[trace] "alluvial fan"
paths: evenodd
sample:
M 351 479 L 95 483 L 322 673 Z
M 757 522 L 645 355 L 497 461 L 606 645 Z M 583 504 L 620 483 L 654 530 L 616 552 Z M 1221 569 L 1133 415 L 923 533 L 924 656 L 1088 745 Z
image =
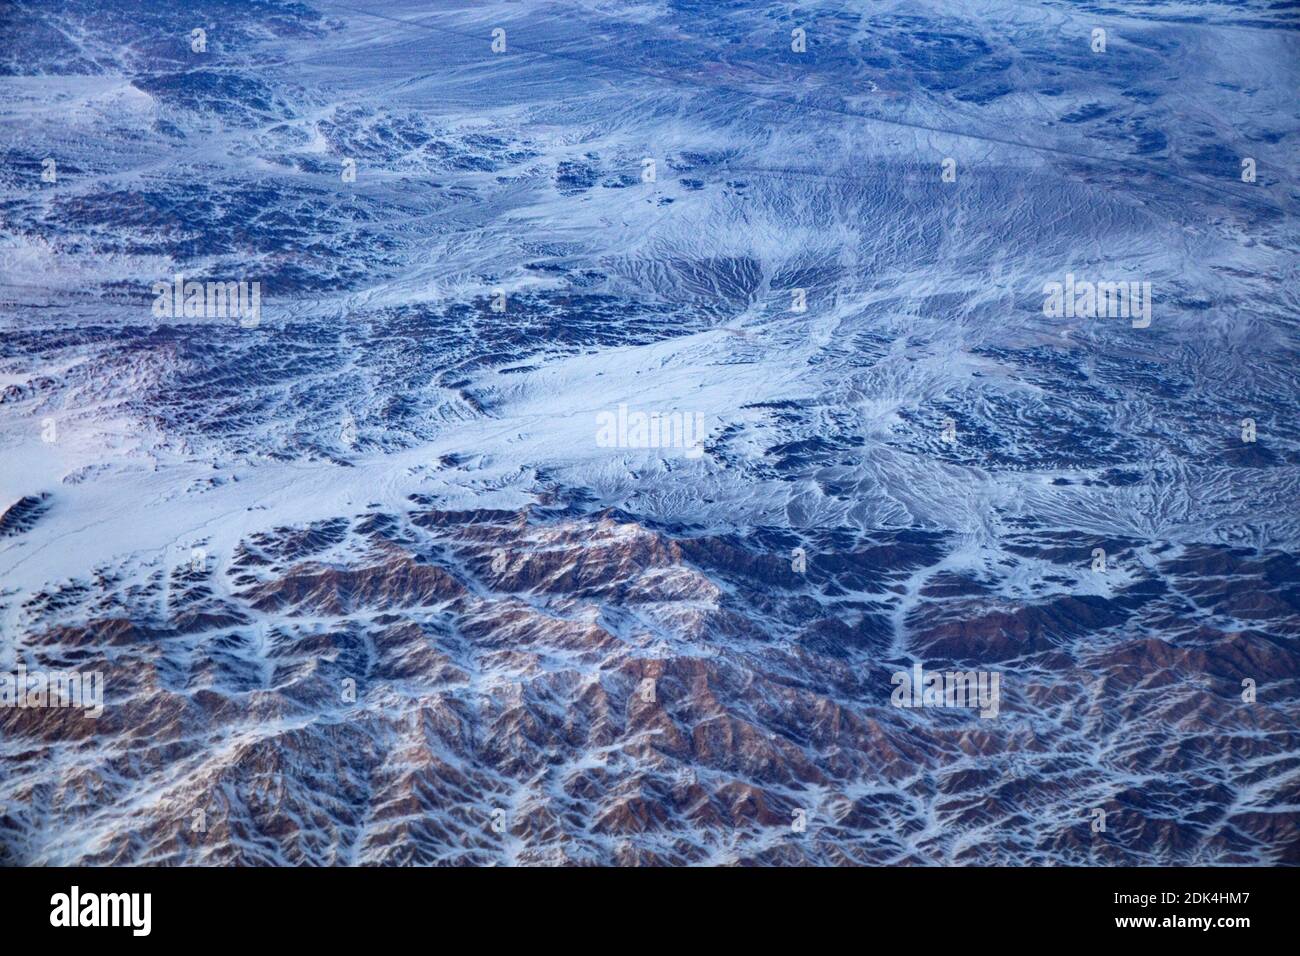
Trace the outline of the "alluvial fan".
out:
M 214 3 L 18 1 L 0 34 L 0 864 L 1300 864 L 1300 295 L 1300 193 L 1296 188 L 1300 12 L 1265 0 L 1078 5 L 1065 0 L 766 4 L 754 2 Z

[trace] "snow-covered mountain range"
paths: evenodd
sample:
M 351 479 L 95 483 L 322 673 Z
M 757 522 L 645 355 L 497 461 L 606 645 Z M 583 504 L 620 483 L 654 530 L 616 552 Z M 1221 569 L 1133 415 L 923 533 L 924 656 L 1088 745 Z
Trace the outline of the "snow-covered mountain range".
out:
M 0 18 L 0 674 L 97 672 L 105 681 L 102 717 L 70 707 L 0 705 L 0 863 L 333 864 L 1215 864 L 1300 862 L 1300 289 L 1299 14 L 1291 3 L 882 0 L 870 4 L 557 0 L 513 2 L 19 2 Z M 997 716 L 958 706 L 897 707 L 897 676 L 925 672 L 997 674 Z M 226 283 L 257 284 L 257 313 L 233 310 Z M 1051 284 L 1070 290 L 1067 312 L 1049 306 Z

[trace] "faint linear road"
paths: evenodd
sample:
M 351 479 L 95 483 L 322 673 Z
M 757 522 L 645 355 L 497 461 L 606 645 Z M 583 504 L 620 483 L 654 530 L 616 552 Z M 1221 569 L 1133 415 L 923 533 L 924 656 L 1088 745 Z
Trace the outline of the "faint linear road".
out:
M 1016 147 L 1124 169 L 1129 172 L 1139 171 L 1147 175 L 1179 182 L 1241 202 L 1281 212 L 1281 207 L 1267 197 L 1192 178 L 1148 162 L 1034 143 L 1010 137 L 949 128 L 875 115 L 823 104 L 811 103 L 724 84 L 702 86 L 696 81 L 679 75 L 623 63 L 612 63 L 579 54 L 543 49 L 522 44 L 513 39 L 508 42 L 511 50 L 578 63 L 615 72 L 626 73 L 694 88 L 726 93 L 806 111 L 814 111 L 904 128 Z M 345 5 L 315 3 L 314 7 L 324 10 L 382 19 L 396 24 L 454 36 L 480 43 L 488 42 L 485 36 L 423 21 L 409 20 Z

